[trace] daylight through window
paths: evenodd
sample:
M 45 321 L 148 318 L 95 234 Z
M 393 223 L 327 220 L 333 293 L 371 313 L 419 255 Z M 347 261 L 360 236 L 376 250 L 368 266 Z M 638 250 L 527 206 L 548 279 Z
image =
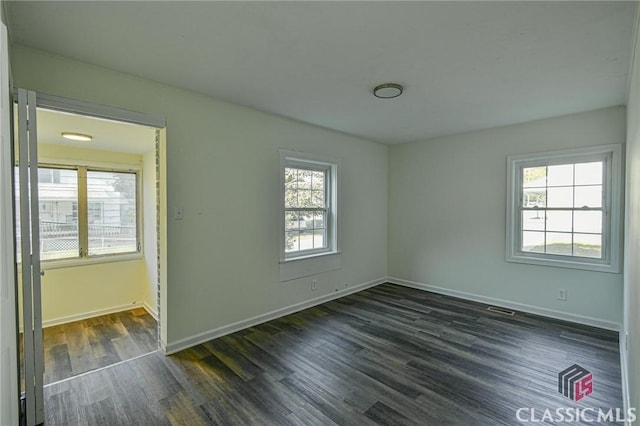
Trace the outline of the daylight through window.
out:
M 326 163 L 287 158 L 282 171 L 283 175 L 284 207 L 284 257 L 288 259 L 316 254 L 321 254 L 332 250 L 332 242 L 334 238 L 333 223 L 335 215 L 335 207 L 332 201 L 332 192 L 335 186 L 334 165 Z
M 138 217 L 138 175 L 131 171 L 107 171 L 93 170 L 86 167 L 62 167 L 48 166 L 38 168 L 38 184 L 40 227 L 40 252 L 42 261 L 82 258 L 138 252 L 140 247 L 139 242 Z M 19 257 L 21 256 L 19 228 L 19 222 L 16 227 Z M 20 184 L 17 167 L 15 172 L 16 186 Z M 19 198 L 15 203 L 19 206 Z
M 597 270 L 612 272 L 619 269 L 620 219 L 620 161 L 621 151 L 618 145 L 540 154 L 509 157 L 509 190 L 507 244 L 507 260 L 510 261 Z

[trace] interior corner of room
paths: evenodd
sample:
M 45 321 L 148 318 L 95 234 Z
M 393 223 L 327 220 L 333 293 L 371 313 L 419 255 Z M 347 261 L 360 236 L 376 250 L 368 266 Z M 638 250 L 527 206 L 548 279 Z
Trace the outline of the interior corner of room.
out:
M 329 5 L 263 5 L 266 16 L 290 49 L 277 50 L 270 78 L 276 88 L 291 56 L 305 58 L 294 79 L 273 93 L 261 84 L 220 88 L 181 61 L 152 69 L 118 62 L 118 50 L 107 50 L 104 59 L 46 42 L 17 27 L 8 59 L 14 86 L 57 103 L 127 111 L 138 117 L 163 117 L 164 129 L 38 108 L 38 157 L 51 197 L 40 195 L 39 216 L 51 228 L 51 239 L 67 245 L 68 258 L 42 259 L 42 325 L 59 341 L 58 327 L 99 328 L 108 323 L 122 332 L 112 343 L 115 363 L 141 354 L 129 350 L 126 323 L 161 324 L 152 349 L 161 348 L 148 365 L 167 367 L 164 359 L 183 375 L 186 362 L 204 362 L 234 376 L 246 396 L 259 389 L 278 389 L 306 404 L 321 394 L 337 406 L 331 421 L 401 417 L 403 405 L 387 395 L 401 384 L 382 373 L 373 389 L 381 393 L 349 398 L 368 386 L 367 367 L 385 372 L 385 362 L 402 372 L 462 370 L 462 364 L 448 368 L 440 348 L 474 352 L 476 323 L 465 323 L 471 316 L 491 330 L 485 352 L 506 335 L 530 338 L 557 363 L 605 360 L 601 382 L 625 408 L 640 406 L 640 118 L 639 9 L 637 3 L 556 2 L 506 5 L 514 21 L 503 33 L 492 33 L 477 16 L 492 22 L 498 3 L 465 4 L 466 23 L 487 37 L 446 38 L 462 54 L 448 55 L 427 36 L 439 22 L 426 26 L 407 13 L 404 17 L 439 61 L 415 60 L 437 74 L 438 79 L 410 72 L 414 67 L 382 67 L 421 79 L 415 84 L 380 84 L 381 72 L 366 81 L 336 78 L 339 60 L 325 65 L 299 46 L 318 45 L 290 28 L 301 39 L 290 41 L 277 23 L 289 11 L 309 24 L 309 35 L 327 34 L 306 13 Z M 91 225 L 106 227 L 104 207 L 90 201 L 90 185 L 82 182 L 90 171 L 137 175 L 135 206 L 136 248 L 123 253 L 83 252 L 82 240 L 90 246 Z M 272 34 L 253 21 L 242 5 L 202 3 L 204 9 L 219 7 L 261 30 L 238 40 L 239 58 L 224 44 L 211 45 L 245 67 L 236 74 L 252 76 L 266 55 L 254 49 Z M 332 369 L 310 398 L 298 396 L 308 380 L 287 376 L 301 366 L 347 364 L 355 358 L 362 362 L 355 384 Z M 437 421 L 413 404 L 426 404 L 425 383 L 408 381 L 399 389 L 414 396 L 406 416 Z M 271 370 L 255 359 L 274 342 L 289 350 L 291 364 Z M 33 4 L 2 4 L 16 21 L 49 25 Z M 71 170 L 78 184 L 76 205 L 55 190 L 59 172 Z M 597 183 L 575 184 L 576 166 L 597 157 Z M 73 6 L 93 17 L 95 4 L 41 5 L 61 22 Z M 571 184 L 549 184 L 548 167 L 571 165 Z M 514 346 L 508 356 L 537 358 L 540 372 L 557 379 L 556 367 L 543 366 L 540 355 Z M 417 358 L 414 338 L 434 343 L 434 365 Z M 597 231 L 576 231 L 575 211 L 597 217 Z M 571 188 L 571 205 L 546 205 L 555 187 Z M 153 408 L 193 403 L 178 392 L 153 401 Z M 358 12 L 364 4 L 335 5 L 345 10 L 335 20 L 354 19 L 367 29 Z M 552 215 L 570 212 L 570 230 L 546 229 Z M 367 74 L 336 41 L 334 47 L 353 75 Z M 216 78 L 236 82 L 230 59 L 216 64 Z M 588 187 L 601 204 L 577 203 L 575 187 Z M 128 4 L 99 4 L 114 15 L 135 19 L 139 10 L 124 14 Z M 11 210 L 6 199 L 12 188 L 3 181 L 0 190 L 2 224 Z M 311 205 L 287 204 L 287 193 L 309 192 Z M 69 142 L 60 136 L 67 131 L 94 136 L 90 143 Z M 517 312 L 514 317 L 485 317 L 487 305 Z M 287 187 L 286 168 L 313 176 Z M 303 326 L 309 324 L 328 341 L 308 343 Z M 432 4 L 436 17 L 450 9 L 462 14 L 463 5 Z M 342 352 L 333 360 L 312 352 L 323 345 Z M 306 72 L 336 85 L 319 88 L 303 78 Z M 557 382 L 540 384 L 534 377 L 536 391 L 555 395 Z M 376 59 L 358 51 L 356 57 L 377 71 Z M 387 316 L 390 329 L 375 329 L 378 314 Z M 327 396 L 324 389 L 345 384 L 355 387 Z M 382 339 L 394 348 L 376 359 Z M 531 9 L 537 18 L 532 27 L 521 13 Z M 69 223 L 77 224 L 76 237 L 64 236 Z M 403 337 L 393 336 L 393 326 L 409 328 Z M 14 251 L 7 241 L 0 251 L 8 259 Z M 528 158 L 518 170 L 510 175 L 516 158 Z M 380 100 L 379 88 L 400 91 Z M 459 415 L 471 420 L 475 408 L 467 407 Z M 524 247 L 525 233 L 541 240 Z M 466 65 L 446 67 L 453 55 Z M 400 11 L 382 3 L 379 7 L 394 16 Z M 217 31 L 226 28 L 222 15 L 216 15 Z M 4 287 L 13 276 L 0 267 Z M 428 3 L 399 6 L 420 11 Z M 4 146 L 0 160 L 6 163 L 11 150 Z M 533 170 L 530 186 L 524 182 L 527 167 Z M 493 47 L 483 56 L 475 55 L 485 44 Z M 514 261 L 508 250 L 515 248 L 522 256 Z M 110 192 L 125 193 L 109 180 Z M 432 325 L 422 315 L 434 312 Z M 467 377 L 480 390 L 486 385 Z M 612 153 L 591 157 L 599 149 Z M 0 165 L 3 179 L 11 174 Z M 478 359 L 463 355 L 470 365 Z M 54 350 L 45 354 L 55 363 Z M 452 339 L 439 345 L 443 334 Z M 67 378 L 51 375 L 50 382 Z

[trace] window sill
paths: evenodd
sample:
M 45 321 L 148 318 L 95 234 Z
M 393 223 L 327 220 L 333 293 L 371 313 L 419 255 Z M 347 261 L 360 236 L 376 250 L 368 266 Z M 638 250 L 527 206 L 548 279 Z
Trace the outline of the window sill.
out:
M 143 253 L 138 252 L 134 253 L 109 255 L 86 258 L 78 258 L 59 260 L 41 261 L 41 270 L 46 271 L 46 270 L 66 268 L 79 267 L 107 263 L 111 263 L 136 260 L 145 258 L 144 257 Z
M 618 265 L 606 263 L 583 261 L 576 257 L 575 260 L 568 260 L 561 257 L 543 257 L 533 256 L 523 253 L 518 253 L 509 256 L 505 259 L 507 262 L 529 264 L 543 266 L 557 267 L 590 271 L 609 273 L 620 273 L 620 269 Z
M 339 251 L 328 251 L 326 252 L 322 252 L 316 253 L 300 256 L 288 258 L 284 258 L 286 259 L 280 261 L 281 265 L 283 263 L 293 262 L 302 260 L 306 260 L 318 257 L 336 255 L 342 253 Z
M 280 261 L 280 282 L 293 280 L 299 278 L 310 276 L 325 272 L 341 269 L 341 251 L 331 251 L 288 259 Z

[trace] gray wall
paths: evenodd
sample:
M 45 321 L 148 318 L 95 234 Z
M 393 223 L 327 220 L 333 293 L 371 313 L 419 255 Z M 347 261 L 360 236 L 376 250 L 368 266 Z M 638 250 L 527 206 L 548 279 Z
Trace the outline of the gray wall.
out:
M 594 145 L 623 143 L 625 139 L 625 108 L 618 107 L 505 127 L 434 139 L 428 141 L 391 147 L 389 162 L 389 276 L 437 287 L 461 296 L 490 298 L 525 305 L 520 307 L 555 316 L 594 323 L 615 328 L 622 322 L 622 275 L 551 267 L 511 263 L 505 262 L 506 204 L 506 160 L 508 155 L 531 153 Z M 558 287 L 568 289 L 568 301 L 563 302 L 556 299 Z

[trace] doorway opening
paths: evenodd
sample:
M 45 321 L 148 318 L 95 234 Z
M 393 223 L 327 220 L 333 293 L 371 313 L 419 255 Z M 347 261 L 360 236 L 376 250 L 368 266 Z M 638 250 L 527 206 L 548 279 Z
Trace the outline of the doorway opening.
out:
M 36 111 L 37 125 L 39 251 L 42 271 L 41 284 L 42 346 L 44 369 L 44 386 L 158 350 L 160 339 L 160 261 L 165 239 L 161 240 L 161 189 L 164 185 L 160 160 L 163 156 L 160 128 L 38 107 Z M 16 214 L 17 256 L 20 263 L 20 214 Z M 18 305 L 22 316 L 23 307 L 22 288 L 18 288 Z M 19 197 L 20 191 L 16 190 L 16 206 L 20 205 Z M 20 185 L 20 177 L 16 171 L 16 188 Z M 21 367 L 25 358 L 21 348 Z

